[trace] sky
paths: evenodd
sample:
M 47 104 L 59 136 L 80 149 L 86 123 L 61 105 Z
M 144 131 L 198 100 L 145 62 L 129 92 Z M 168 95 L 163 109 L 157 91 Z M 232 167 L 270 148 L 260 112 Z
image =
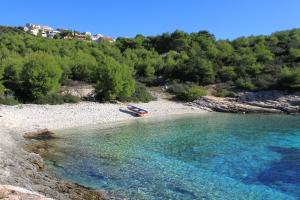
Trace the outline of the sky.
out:
M 207 30 L 215 35 L 219 39 L 233 39 L 242 36 L 269 34 L 276 31 L 296 28 L 300 28 L 300 0 L 105 0 L 88 0 L 84 1 L 74 0 L 2 0 L 0 8 L 0 25 L 13 26 L 21 26 L 29 22 L 37 24 L 48 25 L 54 28 L 63 28 L 81 31 L 82 32 L 88 31 L 94 34 L 99 33 L 109 36 L 116 37 L 133 37 L 138 34 L 148 35 L 155 35 L 167 32 L 172 32 L 177 29 L 189 32 L 197 32 L 203 30 Z

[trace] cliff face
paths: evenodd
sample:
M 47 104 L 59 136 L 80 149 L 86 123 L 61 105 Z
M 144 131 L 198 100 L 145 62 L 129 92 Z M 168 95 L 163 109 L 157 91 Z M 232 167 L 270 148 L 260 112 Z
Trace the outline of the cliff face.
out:
M 202 97 L 197 100 L 193 102 L 188 103 L 188 105 L 193 106 L 207 110 L 212 111 L 220 112 L 239 113 L 279 113 L 296 114 L 300 114 L 300 92 L 289 94 L 285 92 L 273 91 L 262 91 L 258 92 L 248 92 L 240 93 L 236 94 L 236 97 L 230 98 L 205 97 Z

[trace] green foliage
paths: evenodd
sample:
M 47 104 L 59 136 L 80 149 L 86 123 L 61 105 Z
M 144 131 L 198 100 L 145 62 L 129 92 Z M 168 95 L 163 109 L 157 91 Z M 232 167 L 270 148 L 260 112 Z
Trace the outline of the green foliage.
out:
M 218 75 L 222 81 L 226 82 L 227 81 L 234 81 L 237 77 L 237 75 L 235 71 L 235 68 L 230 66 L 225 66 L 223 67 L 222 67 L 218 73 Z
M 96 66 L 97 68 L 97 63 L 95 57 L 92 56 L 86 53 L 84 53 L 80 51 L 75 54 L 70 66 L 71 70 L 71 76 L 73 80 L 83 81 L 87 82 L 91 82 L 92 80 L 92 76 L 95 71 Z
M 180 94 L 180 99 L 184 100 L 185 101 L 192 101 L 196 100 L 200 97 L 208 95 L 207 94 L 207 93 L 206 89 L 200 86 L 193 85 L 191 86 L 185 91 Z
M 49 93 L 51 94 L 47 94 L 43 96 L 40 96 L 37 100 L 36 98 L 33 102 L 37 104 L 47 104 L 52 105 L 63 104 L 64 102 L 64 100 L 62 96 L 58 94 L 54 93 Z
M 2 79 L 3 73 L 3 69 L 0 65 L 0 94 L 1 96 L 4 92 L 4 88 L 5 89 L 2 82 L 3 77 Z
M 290 50 L 290 55 L 292 60 L 296 61 L 300 61 L 300 49 L 292 48 Z
M 95 88 L 96 96 L 98 100 L 103 101 L 125 99 L 131 96 L 135 89 L 135 82 L 133 78 L 133 69 L 124 64 L 122 65 L 115 61 L 113 58 L 107 57 L 104 61 L 103 65 L 98 68 L 97 76 L 97 82 Z
M 197 57 L 189 60 L 184 67 L 186 67 L 187 68 L 185 76 L 186 76 L 185 79 L 191 81 L 193 81 L 199 84 L 206 85 L 214 82 L 215 78 L 215 72 L 213 66 L 213 64 L 208 60 Z
M 237 80 L 236 83 L 237 87 L 241 89 L 248 90 L 252 91 L 256 89 L 255 85 L 254 85 L 250 79 L 241 79 L 241 78 Z
M 129 97 L 123 100 L 126 100 L 124 101 L 140 102 L 144 102 L 146 103 L 156 99 L 156 98 L 152 96 L 145 86 L 143 84 L 137 83 L 135 90 L 135 92 Z
M 41 98 L 46 95 L 50 92 L 57 90 L 59 87 L 59 81 L 61 77 L 62 72 L 56 61 L 54 57 L 48 55 L 48 54 L 37 52 L 38 53 L 31 54 L 26 57 L 24 61 L 24 65 L 21 74 L 20 78 L 22 91 L 23 95 L 19 97 L 26 101 L 33 101 Z
M 176 95 L 177 98 L 184 101 L 193 101 L 197 99 L 202 96 L 206 96 L 207 94 L 207 92 L 205 88 L 193 84 L 189 84 L 179 83 L 175 81 L 170 85 L 169 86 L 168 91 Z
M 62 96 L 63 98 L 64 103 L 77 103 L 81 101 L 80 97 L 69 94 L 66 94 Z
M 49 93 L 49 94 L 42 96 L 35 100 L 34 103 L 41 104 L 45 104 L 54 105 L 66 103 L 78 103 L 80 100 L 80 98 L 72 95 L 70 94 L 61 95 L 56 93 Z
M 0 98 L 0 106 L 1 104 L 4 105 L 18 105 L 19 103 L 19 101 L 14 98 L 16 97 L 10 96 L 3 96 L 1 97 Z
M 293 70 L 286 67 L 284 67 L 281 72 L 281 77 L 279 82 L 280 86 L 284 88 L 285 89 L 295 90 L 299 90 L 300 88 L 300 68 L 294 69 Z
M 232 92 L 228 91 L 227 89 L 221 88 L 217 88 L 214 94 L 214 96 L 219 97 L 233 97 L 234 96 Z
M 156 79 L 160 79 L 162 83 L 169 80 L 179 80 L 185 86 L 190 82 L 195 85 L 206 85 L 231 81 L 233 87 L 249 90 L 282 89 L 299 90 L 300 39 L 300 29 L 278 32 L 268 36 L 260 36 L 242 37 L 231 41 L 227 40 L 217 40 L 211 33 L 204 31 L 189 34 L 180 30 L 155 36 L 148 36 L 138 35 L 133 38 L 118 38 L 115 43 L 104 42 L 98 43 L 87 41 L 79 41 L 72 39 L 63 39 L 64 37 L 73 38 L 75 32 L 69 31 L 63 31 L 53 39 L 33 36 L 15 28 L 0 27 L 0 95 L 7 90 L 11 90 L 17 99 L 24 102 L 37 102 L 39 99 L 54 93 L 59 86 L 71 80 L 76 80 L 94 84 L 98 99 L 104 101 L 125 99 L 143 92 L 135 83 L 135 79 L 148 85 L 154 84 Z

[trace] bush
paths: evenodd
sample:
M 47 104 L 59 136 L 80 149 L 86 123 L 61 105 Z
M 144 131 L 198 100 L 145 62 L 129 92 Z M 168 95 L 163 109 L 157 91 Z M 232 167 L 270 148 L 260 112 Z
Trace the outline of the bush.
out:
M 49 95 L 42 96 L 35 100 L 34 103 L 39 104 L 48 104 L 52 105 L 63 104 L 64 102 L 63 96 L 53 93 L 51 94 L 47 94 Z
M 238 88 L 252 91 L 256 89 L 255 85 L 251 82 L 251 80 L 246 79 L 248 80 L 242 79 L 238 79 L 236 82 Z
M 63 94 L 63 99 L 64 103 L 76 103 L 80 102 L 81 99 L 79 99 L 81 98 L 70 94 L 65 94 L 64 96 Z
M 47 104 L 54 105 L 66 103 L 78 103 L 80 100 L 80 98 L 72 95 L 71 94 L 61 95 L 55 93 L 51 93 L 51 94 L 46 95 L 39 98 L 35 101 L 34 102 L 34 103 L 41 104 Z
M 187 90 L 190 86 L 190 84 L 186 83 L 180 83 L 176 81 L 171 81 L 173 82 L 169 84 L 168 87 L 167 91 L 176 95 L 178 95 L 182 93 Z
M 185 101 L 193 101 L 199 98 L 199 97 L 206 96 L 207 94 L 207 93 L 206 89 L 200 86 L 199 86 L 194 85 L 190 86 L 187 90 L 180 94 L 179 98 Z
M 0 104 L 7 105 L 15 105 L 19 104 L 19 101 L 17 100 L 12 96 L 6 96 L 4 97 L 0 97 Z
M 233 97 L 234 95 L 234 94 L 226 89 L 221 88 L 217 88 L 217 89 L 214 94 L 214 96 L 219 97 Z
M 132 95 L 132 96 L 126 99 L 124 99 L 125 101 L 140 102 L 144 102 L 146 103 L 156 99 L 156 98 L 151 95 L 147 89 L 143 84 L 137 84 L 135 90 L 135 91 Z
M 196 85 L 188 83 L 179 83 L 175 81 L 170 85 L 169 86 L 168 91 L 176 95 L 177 98 L 184 101 L 193 101 L 202 96 L 206 96 L 207 94 L 207 93 L 206 89 L 201 86 Z

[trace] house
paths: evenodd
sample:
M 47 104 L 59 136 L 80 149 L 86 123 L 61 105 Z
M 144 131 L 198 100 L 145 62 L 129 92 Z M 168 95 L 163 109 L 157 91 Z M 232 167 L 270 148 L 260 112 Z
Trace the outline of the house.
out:
M 43 31 L 41 33 L 42 38 L 43 37 L 48 37 L 48 36 L 47 32 Z
M 53 37 L 61 32 L 57 30 L 53 30 L 49 32 L 48 31 L 47 37 L 51 38 L 55 38 Z
M 39 32 L 39 29 L 29 29 L 29 33 L 30 33 L 37 36 Z
M 65 29 L 58 29 L 54 30 L 52 27 L 44 25 L 40 25 L 29 23 L 27 23 L 23 28 L 24 31 L 36 36 L 40 34 L 41 34 L 42 37 L 53 38 L 54 38 L 54 36 L 61 33 L 61 36 L 65 39 L 74 39 L 83 41 L 84 40 L 91 40 L 95 42 L 99 42 L 104 41 L 114 42 L 115 41 L 113 38 L 104 36 L 101 34 L 92 35 L 92 33 L 90 32 L 86 32 L 80 33 L 76 31 L 73 31 Z M 66 34 L 63 33 L 66 32 Z
M 83 34 L 87 36 L 91 36 L 93 35 L 89 32 L 84 32 Z
M 34 35 L 38 35 L 41 31 L 42 36 L 44 37 L 48 37 L 48 33 L 54 30 L 52 29 L 54 28 L 52 28 L 48 26 L 38 25 L 30 23 L 27 23 L 23 29 L 25 31 L 30 33 Z
M 100 39 L 98 38 L 102 38 L 104 36 L 101 34 L 98 34 L 94 35 L 91 37 L 92 41 L 96 41 Z

